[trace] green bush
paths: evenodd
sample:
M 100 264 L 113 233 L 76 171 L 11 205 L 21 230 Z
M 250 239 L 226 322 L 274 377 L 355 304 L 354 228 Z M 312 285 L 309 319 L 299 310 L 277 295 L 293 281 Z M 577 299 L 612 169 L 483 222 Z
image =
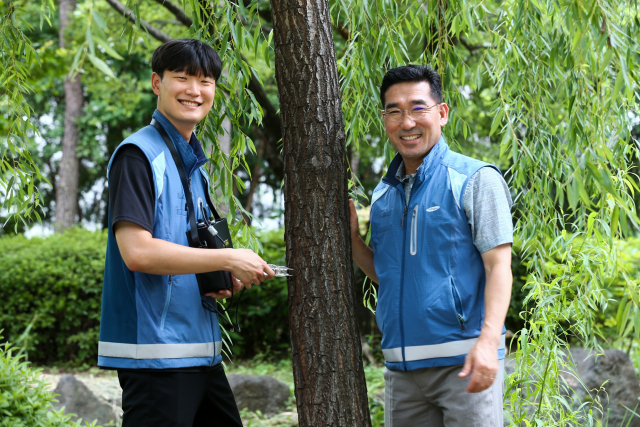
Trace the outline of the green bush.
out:
M 62 410 L 54 410 L 52 406 L 54 396 L 38 378 L 39 370 L 31 369 L 28 362 L 24 361 L 22 355 L 13 353 L 17 350 L 7 343 L 0 344 L 0 427 L 50 427 L 79 426 L 80 422 L 70 422 L 70 415 L 65 415 Z
M 92 232 L 80 229 L 73 229 L 61 234 L 53 235 L 44 239 L 37 238 L 27 239 L 22 236 L 0 238 L 0 300 L 2 304 L 0 315 L 0 329 L 4 329 L 9 341 L 15 341 L 30 322 L 35 318 L 28 340 L 24 345 L 30 361 L 39 364 L 76 366 L 83 365 L 95 365 L 97 358 L 97 346 L 100 316 L 102 283 L 107 234 L 103 232 Z

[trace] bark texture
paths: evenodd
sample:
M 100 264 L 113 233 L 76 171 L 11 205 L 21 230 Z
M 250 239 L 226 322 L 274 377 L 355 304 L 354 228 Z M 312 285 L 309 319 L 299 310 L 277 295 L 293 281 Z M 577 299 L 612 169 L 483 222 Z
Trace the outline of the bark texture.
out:
M 324 0 L 309 2 L 286 0 L 271 0 L 275 42 L 276 74 L 279 92 L 283 134 L 285 217 L 285 238 L 287 246 L 287 265 L 292 268 L 294 276 L 288 279 L 290 323 L 295 390 L 300 426 L 307 427 L 340 426 L 370 426 L 366 384 L 363 370 L 360 340 L 355 311 L 355 297 L 349 228 L 346 151 L 339 85 L 328 2 Z
M 62 142 L 62 158 L 60 162 L 58 180 L 56 187 L 56 201 L 55 228 L 56 232 L 60 232 L 75 224 L 78 213 L 79 163 L 77 156 L 78 130 L 77 121 L 82 116 L 83 92 L 80 78 L 78 74 L 72 79 L 66 76 L 64 81 L 65 95 L 65 109 L 64 130 Z M 76 6 L 76 0 L 60 0 L 59 7 L 60 26 L 59 31 L 59 44 L 61 48 L 65 48 L 65 31 L 69 24 L 70 16 Z

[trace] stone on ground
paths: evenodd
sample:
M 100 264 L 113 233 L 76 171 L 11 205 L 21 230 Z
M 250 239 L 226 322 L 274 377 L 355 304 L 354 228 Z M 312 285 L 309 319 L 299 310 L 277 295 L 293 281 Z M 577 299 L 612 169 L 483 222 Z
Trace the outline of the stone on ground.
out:
M 255 375 L 228 374 L 228 380 L 233 392 L 238 408 L 255 412 L 259 411 L 263 414 L 276 414 L 283 410 L 290 395 L 289 389 L 287 385 L 269 376 Z
M 608 426 L 640 427 L 640 418 L 634 416 L 630 422 L 631 415 L 627 408 L 640 413 L 640 381 L 627 354 L 623 351 L 611 349 L 605 350 L 605 354 L 596 357 L 586 349 L 573 348 L 570 353 L 576 365 L 575 373 L 584 385 L 584 388 L 573 375 L 562 373 L 568 384 L 572 387 L 580 401 L 585 402 L 591 401 L 598 395 L 603 406 L 604 419 L 609 409 Z M 626 414 L 626 419 L 623 423 Z
M 72 420 L 81 419 L 90 423 L 96 419 L 98 425 L 102 425 L 117 421 L 117 417 L 112 406 L 96 397 L 82 382 L 78 380 L 72 375 L 63 375 L 60 379 L 53 393 L 60 395 L 56 398 L 59 402 L 54 404 L 57 409 L 65 406 L 65 413 L 72 413 L 77 415 Z

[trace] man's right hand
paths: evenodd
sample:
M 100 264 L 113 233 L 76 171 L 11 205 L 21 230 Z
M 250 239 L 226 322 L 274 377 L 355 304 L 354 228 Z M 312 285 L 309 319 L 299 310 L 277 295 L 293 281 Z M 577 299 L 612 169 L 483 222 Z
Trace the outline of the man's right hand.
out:
M 250 289 L 253 284 L 258 285 L 264 281 L 275 276 L 275 272 L 270 268 L 264 260 L 253 251 L 249 249 L 230 249 L 229 270 L 236 278 L 242 282 L 247 289 Z

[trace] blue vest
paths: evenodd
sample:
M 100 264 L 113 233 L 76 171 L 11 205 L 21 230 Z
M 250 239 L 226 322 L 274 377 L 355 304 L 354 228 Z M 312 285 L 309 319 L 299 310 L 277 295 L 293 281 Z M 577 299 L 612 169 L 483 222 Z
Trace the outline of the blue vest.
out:
M 374 254 L 374 264 L 379 283 L 376 320 L 382 335 L 382 349 L 388 370 L 411 370 L 429 367 L 463 364 L 466 355 L 477 340 L 484 320 L 484 303 L 485 273 L 482 258 L 474 244 L 462 203 L 462 198 L 469 178 L 482 167 L 496 167 L 451 151 L 442 138 L 432 149 L 417 172 L 407 205 L 403 184 L 394 177 L 402 160 L 399 154 L 392 162 L 386 175 L 374 191 L 371 210 L 371 237 Z M 504 332 L 497 356 L 504 358 Z
M 109 210 L 109 230 L 104 277 L 98 359 L 98 365 L 102 367 L 134 369 L 154 369 L 211 366 L 221 362 L 221 335 L 217 316 L 202 307 L 195 274 L 181 275 L 156 275 L 130 271 L 122 259 L 111 225 L 111 214 Z M 142 150 L 151 165 L 155 189 L 155 212 L 153 237 L 188 247 L 186 231 L 190 228 L 187 213 L 185 209 L 186 201 L 178 170 L 166 145 L 158 131 L 152 126 L 147 126 L 123 141 L 115 151 L 109 163 L 109 170 L 118 150 L 127 144 L 134 144 Z M 181 157 L 190 182 L 194 206 L 199 207 L 201 200 L 206 208 L 205 192 L 209 185 L 208 176 L 202 165 L 207 161 L 200 148 L 196 154 L 175 128 L 163 115 L 156 111 L 153 116 L 163 127 L 174 143 Z

